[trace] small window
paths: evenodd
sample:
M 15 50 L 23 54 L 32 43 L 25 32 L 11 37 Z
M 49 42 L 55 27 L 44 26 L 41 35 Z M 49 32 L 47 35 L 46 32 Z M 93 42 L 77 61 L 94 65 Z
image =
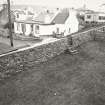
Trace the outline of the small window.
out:
M 91 17 L 91 15 L 87 15 L 87 18 L 90 19 Z
M 71 28 L 69 28 L 68 32 L 69 30 L 69 34 L 71 32 Z
M 99 18 L 100 21 L 102 19 L 100 15 Z
M 39 30 L 39 26 L 37 24 L 36 29 L 37 30 Z
M 56 28 L 56 33 L 59 34 L 59 28 Z
M 33 31 L 33 24 L 31 24 L 31 31 Z
M 17 14 L 17 18 L 19 18 L 19 14 Z
M 26 24 L 21 24 L 22 31 L 25 36 L 26 28 Z
M 39 34 L 39 25 L 36 25 L 35 28 L 35 33 L 38 34 Z
M 99 20 L 105 20 L 105 17 L 103 16 L 99 16 Z

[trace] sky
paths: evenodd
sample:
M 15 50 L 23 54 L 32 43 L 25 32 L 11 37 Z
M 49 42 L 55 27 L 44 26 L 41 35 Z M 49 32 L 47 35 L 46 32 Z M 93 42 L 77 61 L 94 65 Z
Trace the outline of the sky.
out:
M 14 4 L 21 4 L 36 5 L 47 6 L 51 6 L 55 7 L 53 6 L 58 7 L 73 7 L 78 8 L 83 6 L 85 2 L 87 8 L 91 9 L 95 9 L 94 10 L 98 8 L 100 5 L 105 3 L 105 0 L 11 0 L 9 1 L 13 1 Z M 4 1 L 7 1 L 5 0 L 0 0 L 0 4 L 1 3 Z

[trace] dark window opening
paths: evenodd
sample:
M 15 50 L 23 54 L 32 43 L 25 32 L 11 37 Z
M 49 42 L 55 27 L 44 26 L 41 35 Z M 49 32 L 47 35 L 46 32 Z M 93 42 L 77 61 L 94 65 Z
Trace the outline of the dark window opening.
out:
M 35 28 L 35 33 L 38 34 L 39 34 L 39 25 L 36 25 Z
M 25 24 L 21 24 L 23 35 L 25 35 L 26 29 L 26 25 Z
M 19 18 L 19 14 L 17 14 L 17 18 Z
M 87 15 L 87 18 L 90 19 L 91 17 L 91 15 Z
M 99 16 L 99 20 L 105 20 L 105 17 L 103 16 Z

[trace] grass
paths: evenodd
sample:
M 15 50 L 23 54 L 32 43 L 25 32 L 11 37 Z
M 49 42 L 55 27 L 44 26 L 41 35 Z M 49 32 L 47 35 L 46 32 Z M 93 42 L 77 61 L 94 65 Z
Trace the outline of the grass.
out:
M 0 43 L 0 54 L 2 54 L 13 50 L 13 48 L 9 45 L 4 43 Z
M 11 47 L 10 43 L 10 39 L 8 38 L 0 37 L 0 54 L 2 54 L 12 51 L 22 48 L 24 48 L 34 44 L 39 43 L 42 41 L 38 39 L 32 39 L 34 40 L 30 39 L 28 40 L 24 40 L 14 39 L 13 42 L 13 47 Z
M 78 48 L 79 54 L 74 55 L 66 54 L 64 53 L 58 56 L 47 62 L 42 63 L 28 69 L 24 72 L 22 72 L 19 74 L 11 77 L 6 80 L 0 82 L 0 105 L 104 105 L 105 103 L 105 42 L 99 41 L 92 41 L 82 45 Z

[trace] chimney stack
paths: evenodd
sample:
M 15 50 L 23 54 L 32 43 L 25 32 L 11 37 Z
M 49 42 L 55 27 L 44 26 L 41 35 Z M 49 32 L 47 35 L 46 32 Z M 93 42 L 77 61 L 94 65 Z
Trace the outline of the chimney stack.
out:
M 4 3 L 5 4 L 2 4 L 3 9 L 7 8 L 8 4 Z

